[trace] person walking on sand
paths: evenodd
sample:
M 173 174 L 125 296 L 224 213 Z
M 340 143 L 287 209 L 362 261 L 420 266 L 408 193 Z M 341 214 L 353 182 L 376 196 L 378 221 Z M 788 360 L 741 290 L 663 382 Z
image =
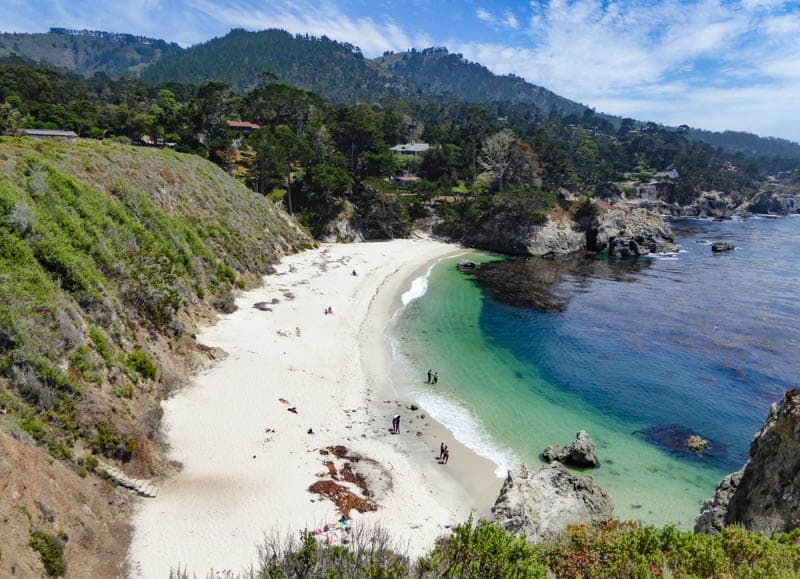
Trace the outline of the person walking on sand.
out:
M 437 384 L 438 382 L 438 372 L 434 372 L 433 377 L 433 384 Z
M 443 440 L 440 445 L 440 454 L 438 458 L 439 460 L 443 460 L 444 454 L 447 447 L 444 442 Z
M 399 433 L 400 417 L 399 413 L 393 417 L 392 425 L 393 427 L 393 433 L 395 434 Z
M 432 375 L 433 377 L 432 369 L 429 369 L 427 373 L 427 383 L 429 383 L 429 385 L 432 381 Z
M 442 463 L 443 464 L 447 464 L 449 460 L 449 448 L 445 445 L 443 450 Z

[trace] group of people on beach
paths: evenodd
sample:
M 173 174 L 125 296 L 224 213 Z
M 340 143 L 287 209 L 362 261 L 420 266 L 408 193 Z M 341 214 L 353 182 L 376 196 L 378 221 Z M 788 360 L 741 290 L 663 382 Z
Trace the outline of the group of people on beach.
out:
M 334 314 L 332 306 L 327 306 L 324 311 L 324 314 L 327 315 L 332 315 Z
M 432 384 L 437 384 L 439 379 L 438 372 L 435 372 L 431 370 L 433 369 L 429 369 L 427 373 L 427 383 Z

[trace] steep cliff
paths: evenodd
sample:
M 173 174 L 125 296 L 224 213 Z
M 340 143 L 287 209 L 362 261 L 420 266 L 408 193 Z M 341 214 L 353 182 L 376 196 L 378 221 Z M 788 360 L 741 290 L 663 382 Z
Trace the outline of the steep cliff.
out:
M 724 478 L 717 487 L 715 496 L 704 504 L 695 526 L 696 532 L 708 533 L 718 531 L 727 525 L 739 524 L 750 530 L 761 531 L 768 535 L 781 532 L 787 532 L 800 527 L 800 388 L 786 393 L 780 405 L 773 405 L 768 418 L 751 443 L 749 459 L 743 469 Z
M 581 252 L 604 253 L 613 258 L 637 257 L 653 253 L 674 251 L 676 248 L 670 227 L 659 215 L 642 209 L 627 210 L 614 208 L 600 209 L 597 215 L 585 223 L 580 223 L 563 215 L 549 215 L 543 223 L 530 223 L 520 216 L 507 213 L 499 213 L 476 224 L 473 230 L 464 236 L 464 242 L 469 246 L 515 255 L 542 257 L 558 257 Z

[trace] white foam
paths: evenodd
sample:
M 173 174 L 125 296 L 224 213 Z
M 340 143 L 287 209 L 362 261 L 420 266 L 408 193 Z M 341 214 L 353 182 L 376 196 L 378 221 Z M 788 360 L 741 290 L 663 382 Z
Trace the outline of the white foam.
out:
M 425 274 L 419 277 L 415 278 L 412 282 L 410 289 L 405 292 L 401 295 L 401 301 L 404 306 L 421 297 L 427 292 L 429 278 L 433 269 L 436 264 L 432 264 L 427 270 Z
M 510 449 L 502 447 L 468 410 L 464 406 L 453 400 L 429 391 L 413 388 L 407 394 L 434 419 L 451 432 L 456 440 L 477 454 L 496 464 L 495 474 L 499 477 L 505 477 L 509 469 L 521 462 Z M 410 379 L 418 371 L 407 357 L 400 350 L 398 340 L 391 332 L 401 308 L 396 313 L 383 335 L 389 344 L 392 356 L 392 376 L 395 383 L 414 383 Z M 410 289 L 400 296 L 403 307 L 426 294 L 431 273 L 435 266 L 445 259 L 453 259 L 463 254 L 443 258 L 431 265 L 423 275 L 413 280 Z
M 414 401 L 433 418 L 450 431 L 456 440 L 477 454 L 491 461 L 496 465 L 495 474 L 501 478 L 506 476 L 508 471 L 521 461 L 510 449 L 502 446 L 494 440 L 492 436 L 478 421 L 469 410 L 456 402 L 436 393 L 425 391 L 419 391 L 414 394 Z
M 446 259 L 453 259 L 465 254 L 462 253 L 452 256 L 441 258 L 431 265 L 423 275 L 417 278 L 412 281 L 410 289 L 405 292 L 401 295 L 401 301 L 404 307 L 405 306 L 426 294 L 428 287 L 428 282 L 433 269 L 437 265 L 442 261 Z

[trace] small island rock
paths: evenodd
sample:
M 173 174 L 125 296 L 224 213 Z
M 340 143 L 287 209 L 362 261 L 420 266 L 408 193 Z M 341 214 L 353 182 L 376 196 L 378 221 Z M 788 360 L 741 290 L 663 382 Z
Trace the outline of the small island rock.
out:
M 513 472 L 509 471 L 508 476 L 492 509 L 490 519 L 500 525 L 509 532 L 525 534 L 529 542 L 534 543 L 555 538 L 567 525 L 606 523 L 613 518 L 613 502 L 606 492 L 590 477 L 582 477 L 571 474 L 560 463 L 553 463 L 531 474 L 524 465 L 519 465 Z
M 686 447 L 690 450 L 694 452 L 701 453 L 705 450 L 711 447 L 711 445 L 709 441 L 696 434 L 692 434 L 686 441 Z
M 712 243 L 711 248 L 712 252 L 718 253 L 723 252 L 730 251 L 735 249 L 735 245 L 731 242 L 723 241 L 719 241 L 721 242 L 716 242 Z
M 543 452 L 544 459 L 549 462 L 560 462 L 581 467 L 594 467 L 598 466 L 599 462 L 596 456 L 594 443 L 586 431 L 582 430 L 577 433 L 575 442 L 566 447 L 558 445 L 548 446 Z

